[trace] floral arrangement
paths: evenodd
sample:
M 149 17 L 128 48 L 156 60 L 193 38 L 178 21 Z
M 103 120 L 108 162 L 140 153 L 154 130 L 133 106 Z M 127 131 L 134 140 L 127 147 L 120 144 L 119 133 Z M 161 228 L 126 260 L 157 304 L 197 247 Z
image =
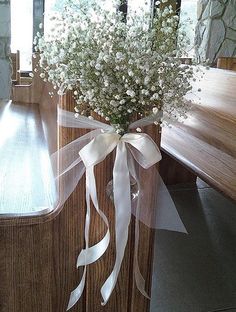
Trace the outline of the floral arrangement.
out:
M 74 179 L 71 175 L 78 174 L 78 181 L 86 170 L 86 195 L 87 211 L 85 221 L 85 248 L 82 249 L 77 261 L 77 267 L 84 266 L 83 276 L 79 284 L 71 293 L 68 310 L 79 300 L 84 290 L 87 266 L 97 261 L 107 250 L 110 240 L 109 220 L 99 207 L 94 170 L 94 166 L 102 161 L 116 148 L 113 170 L 113 180 L 109 182 L 115 212 L 116 260 L 112 271 L 101 288 L 102 306 L 107 303 L 116 284 L 128 239 L 128 230 L 131 218 L 132 185 L 136 185 L 139 194 L 136 198 L 135 217 L 134 274 L 137 287 L 142 294 L 148 298 L 138 262 L 139 228 L 139 218 L 142 204 L 141 200 L 147 192 L 157 194 L 155 185 L 160 185 L 160 179 L 152 166 L 161 160 L 161 153 L 154 141 L 146 134 L 129 131 L 129 129 L 135 129 L 140 132 L 140 127 L 153 123 L 162 125 L 166 120 L 185 117 L 189 105 L 184 99 L 184 95 L 191 91 L 191 82 L 195 75 L 192 67 L 181 63 L 180 58 L 185 56 L 185 49 L 188 45 L 188 40 L 180 26 L 177 14 L 167 0 L 157 2 L 155 16 L 148 7 L 142 13 L 129 10 L 127 15 L 118 10 L 120 1 L 114 0 L 113 9 L 107 9 L 106 0 L 97 1 L 93 0 L 74 0 L 68 2 L 63 11 L 52 16 L 52 30 L 42 37 L 39 33 L 35 41 L 36 50 L 40 52 L 40 76 L 46 81 L 51 82 L 60 95 L 69 90 L 73 92 L 76 103 L 76 114 L 62 110 L 58 110 L 59 122 L 61 126 L 91 129 L 95 130 L 71 142 L 51 156 L 57 164 L 58 157 L 62 160 L 56 178 L 62 181 L 66 178 L 66 194 L 60 194 L 60 205 L 62 206 L 75 187 Z M 90 217 L 90 201 L 107 227 L 107 233 L 99 242 L 90 247 L 89 237 Z M 143 187 L 144 182 L 138 174 L 135 163 L 157 178 L 155 183 L 153 179 L 151 189 Z M 93 120 L 97 116 L 103 117 L 107 123 Z M 178 217 L 179 230 L 186 231 Z M 160 228 L 171 229 L 165 222 Z M 162 215 L 162 223 L 167 210 L 165 206 Z M 144 208 L 152 210 L 145 202 Z M 177 215 L 174 211 L 173 218 Z
M 191 66 L 181 64 L 180 57 L 186 56 L 185 52 L 189 42 L 184 31 L 179 24 L 179 18 L 174 9 L 166 0 L 158 1 L 154 17 L 150 9 L 141 14 L 134 11 L 129 11 L 127 16 L 117 10 L 118 2 L 114 2 L 114 10 L 108 10 L 102 1 L 70 1 L 65 7 L 63 11 L 52 16 L 53 26 L 48 35 L 43 36 L 39 33 L 35 40 L 36 50 L 40 52 L 41 78 L 52 83 L 60 95 L 69 90 L 73 90 L 76 103 L 75 111 L 79 114 L 94 119 L 94 112 L 103 117 L 111 124 L 115 126 L 118 133 L 126 132 L 129 124 L 135 119 L 163 112 L 162 122 L 171 118 L 181 118 L 185 116 L 188 105 L 182 97 L 192 89 L 190 82 L 194 74 Z

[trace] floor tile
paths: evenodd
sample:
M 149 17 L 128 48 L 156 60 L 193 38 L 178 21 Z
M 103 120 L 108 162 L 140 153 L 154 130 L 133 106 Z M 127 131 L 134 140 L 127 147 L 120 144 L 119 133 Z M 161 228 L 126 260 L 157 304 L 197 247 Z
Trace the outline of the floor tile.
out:
M 208 312 L 226 308 L 235 308 L 232 311 L 236 310 L 236 204 L 225 198 L 213 189 L 207 187 L 198 189 L 181 189 L 172 190 L 171 194 L 181 217 L 188 231 L 188 235 L 172 232 L 157 230 L 156 237 L 155 260 L 153 279 L 153 287 L 151 305 L 151 312 Z

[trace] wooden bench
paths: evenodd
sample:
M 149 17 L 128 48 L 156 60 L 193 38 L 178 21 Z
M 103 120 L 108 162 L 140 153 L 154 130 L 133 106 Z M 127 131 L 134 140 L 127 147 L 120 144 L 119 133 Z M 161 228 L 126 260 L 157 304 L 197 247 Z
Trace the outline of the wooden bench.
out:
M 62 207 L 56 206 L 55 209 L 46 214 L 33 213 L 27 216 L 23 215 L 8 215 L 0 217 L 0 311 L 9 312 L 30 312 L 35 311 L 56 312 L 65 312 L 70 294 L 82 277 L 82 268 L 76 269 L 76 259 L 80 251 L 84 246 L 84 224 L 86 209 L 85 186 L 85 178 L 84 176 L 74 191 Z M 104 308 L 101 303 L 100 287 L 111 272 L 115 261 L 115 246 L 114 227 L 115 221 L 113 204 L 105 192 L 107 184 L 112 178 L 113 158 L 110 154 L 95 170 L 100 205 L 107 216 L 111 225 L 111 242 L 109 249 L 99 261 L 88 267 L 86 286 L 82 299 L 69 311 L 74 312 L 79 311 L 114 312 L 149 312 L 150 301 L 139 293 L 135 285 L 133 270 L 134 256 L 134 240 L 135 224 L 133 216 L 129 229 L 129 238 L 122 266 L 117 285 L 109 301 Z M 40 113 L 43 126 L 50 153 L 81 136 L 86 131 L 82 129 L 76 129 L 57 126 L 57 103 L 62 108 L 74 112 L 74 99 L 70 93 L 62 97 L 50 98 L 48 92 L 52 90 L 48 84 L 43 84 L 38 104 L 32 104 Z M 153 255 L 154 231 L 140 223 L 140 247 L 139 262 L 142 273 L 145 278 L 147 290 L 150 292 L 152 277 L 152 263 Z M 91 210 L 91 220 L 90 245 L 94 244 L 102 238 L 106 229 L 104 222 L 97 215 L 95 209 Z M 151 174 L 144 183 L 153 184 Z M 154 126 L 154 138 L 159 135 Z M 41 168 L 42 176 L 48 168 Z M 40 132 L 35 134 L 41 142 Z M 59 188 L 63 190 L 64 184 L 60 183 Z M 39 151 L 32 151 L 33 156 Z M 152 200 L 152 195 L 146 203 Z M 28 106 L 25 103 L 22 107 Z M 60 157 L 58 163 L 60 167 Z M 35 174 L 32 178 L 36 178 Z
M 85 196 L 85 184 L 84 177 L 64 205 L 62 210 L 56 209 L 47 215 L 37 215 L 26 217 L 8 217 L 0 219 L 0 257 L 1 261 L 0 270 L 0 310 L 8 312 L 29 312 L 33 311 L 58 312 L 65 312 L 71 290 L 76 286 L 82 275 L 82 268 L 76 269 L 76 258 L 79 252 L 84 246 L 84 220 L 86 207 Z M 197 174 L 232 198 L 235 193 L 235 128 L 235 90 L 233 86 L 236 81 L 236 74 L 226 71 L 210 70 L 202 83 L 201 104 L 197 104 L 192 108 L 191 117 L 185 124 L 175 124 L 172 129 L 165 128 L 163 132 L 162 149 L 164 153 L 169 154 Z M 114 232 L 112 231 L 112 242 L 108 251 L 96 264 L 89 266 L 86 287 L 83 297 L 71 311 L 91 311 L 102 312 L 106 311 L 127 312 L 149 312 L 149 301 L 139 294 L 136 289 L 133 277 L 134 221 L 132 220 L 129 232 L 130 236 L 116 289 L 106 307 L 100 306 L 100 287 L 113 266 L 115 253 L 114 244 Z M 81 135 L 81 129 L 72 129 L 56 126 L 56 107 L 57 99 L 52 100 L 48 94 L 48 86 L 44 86 L 39 97 L 39 107 L 50 151 L 63 146 Z M 140 266 L 147 283 L 149 290 L 151 283 L 151 271 L 153 251 L 154 232 L 141 224 L 140 233 Z M 114 210 L 111 203 L 103 190 L 112 177 L 112 157 L 108 157 L 105 161 L 96 168 L 98 187 L 99 201 L 109 219 L 114 225 Z M 91 243 L 95 243 L 103 236 L 105 227 L 92 208 L 91 236 Z M 60 99 L 59 104 L 61 108 L 73 111 L 74 105 L 72 97 L 68 95 Z M 52 141 L 58 133 L 58 142 Z M 169 162 L 167 168 L 172 168 Z
M 10 55 L 12 67 L 12 84 L 15 85 L 19 84 L 20 82 L 20 71 L 19 73 L 20 67 L 20 53 L 18 49 L 16 53 L 11 53 Z
M 19 72 L 18 78 L 18 82 L 13 84 L 12 87 L 12 92 L 11 99 L 14 103 L 33 104 L 37 104 L 41 102 L 41 98 L 43 93 L 44 85 L 45 85 L 42 80 L 39 76 L 39 72 L 37 72 L 32 79 L 30 78 L 26 79 L 21 77 Z M 38 58 L 36 58 L 32 57 L 32 67 L 36 69 L 36 65 L 38 62 Z
M 217 68 L 233 70 L 236 71 L 236 57 L 219 57 L 217 60 Z
M 182 124 L 176 122 L 172 128 L 164 128 L 162 134 L 161 148 L 164 155 L 161 167 L 161 172 L 166 183 L 169 184 L 192 181 L 198 176 L 210 185 L 234 200 L 236 200 L 236 72 L 213 68 L 206 72 L 204 78 L 198 86 L 202 91 L 197 94 L 200 99 L 198 100 L 196 96 L 187 97 L 195 101 L 189 114 L 189 118 Z

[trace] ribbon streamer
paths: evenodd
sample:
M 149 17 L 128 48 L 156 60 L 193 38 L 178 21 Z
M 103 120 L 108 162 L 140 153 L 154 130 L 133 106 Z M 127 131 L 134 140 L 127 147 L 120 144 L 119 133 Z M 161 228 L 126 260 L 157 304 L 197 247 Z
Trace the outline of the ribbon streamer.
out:
M 62 206 L 66 200 L 73 191 L 84 173 L 86 171 L 86 198 L 87 210 L 85 224 L 85 249 L 82 250 L 77 260 L 77 267 L 84 266 L 84 272 L 80 283 L 76 289 L 71 292 L 70 298 L 67 311 L 78 301 L 82 294 L 85 286 L 86 274 L 86 267 L 99 259 L 105 252 L 109 246 L 110 238 L 109 222 L 104 213 L 100 210 L 97 195 L 96 185 L 94 173 L 94 166 L 101 162 L 116 148 L 116 156 L 113 171 L 113 184 L 115 215 L 116 255 L 115 265 L 110 275 L 105 282 L 101 289 L 103 300 L 102 305 L 106 304 L 116 284 L 123 258 L 128 238 L 128 232 L 131 216 L 132 206 L 130 190 L 130 176 L 136 181 L 139 190 L 141 190 L 141 184 L 136 169 L 135 160 L 140 166 L 146 170 L 161 160 L 161 154 L 156 144 L 147 134 L 141 133 L 127 133 L 122 136 L 116 133 L 113 127 L 98 121 L 92 120 L 82 116 L 75 118 L 73 113 L 59 109 L 58 115 L 59 119 L 58 123 L 62 126 L 91 129 L 96 129 L 70 143 L 52 155 L 52 164 L 56 167 L 58 157 L 61 161 L 60 166 L 60 171 L 55 175 L 58 180 L 65 178 L 69 182 L 62 195 L 60 193 L 59 205 Z M 157 222 L 158 228 L 162 228 L 186 233 L 186 230 L 177 212 L 171 199 L 170 198 L 167 207 L 167 213 L 163 209 L 158 209 L 157 216 Z M 145 282 L 139 269 L 138 262 L 139 219 L 150 226 L 150 221 L 146 222 L 145 217 L 141 216 L 141 205 L 140 200 L 141 196 L 139 195 L 134 209 L 136 218 L 135 229 L 134 270 L 136 284 L 139 290 L 144 296 L 148 297 L 145 288 Z M 97 212 L 107 226 L 107 231 L 104 237 L 96 244 L 89 248 L 89 238 L 90 216 L 91 212 L 90 201 L 91 200 Z M 152 124 L 154 120 L 160 118 L 160 115 L 151 116 L 140 120 L 130 125 L 130 130 L 134 127 Z M 167 193 L 163 187 L 163 182 L 159 180 L 165 194 Z

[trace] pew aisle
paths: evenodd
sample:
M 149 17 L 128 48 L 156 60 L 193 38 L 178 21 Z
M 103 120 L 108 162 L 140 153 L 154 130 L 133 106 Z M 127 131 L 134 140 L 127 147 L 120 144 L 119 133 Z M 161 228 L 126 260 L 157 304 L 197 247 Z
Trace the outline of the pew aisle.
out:
M 151 307 L 150 312 L 218 312 L 223 311 L 232 312 L 236 312 L 236 206 L 236 202 L 231 201 L 202 181 L 199 178 L 196 185 L 191 183 L 175 185 L 169 187 L 170 192 L 180 215 L 188 231 L 188 235 L 176 232 L 162 231 L 156 231 L 152 294 Z
M 44 136 L 39 110 L 37 104 L 15 104 L 10 101 L 0 101 L 0 215 L 16 214 L 45 213 L 52 210 L 56 199 L 55 184 L 54 184 L 48 149 Z

